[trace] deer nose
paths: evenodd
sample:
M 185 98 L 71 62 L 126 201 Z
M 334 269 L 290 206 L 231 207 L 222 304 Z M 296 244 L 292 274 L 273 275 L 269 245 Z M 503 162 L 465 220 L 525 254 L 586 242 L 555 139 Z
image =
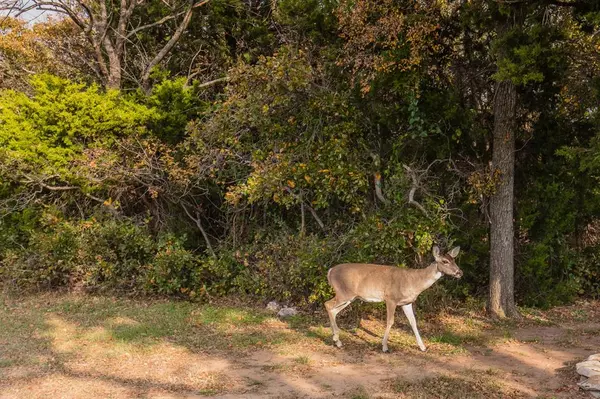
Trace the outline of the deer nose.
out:
M 461 278 L 463 276 L 463 272 L 460 270 L 459 270 L 455 273 L 455 277 L 457 278 Z

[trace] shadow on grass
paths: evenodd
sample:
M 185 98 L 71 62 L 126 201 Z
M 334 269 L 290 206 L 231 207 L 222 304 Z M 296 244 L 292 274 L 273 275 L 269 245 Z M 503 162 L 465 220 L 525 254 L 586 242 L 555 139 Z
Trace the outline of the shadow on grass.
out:
M 277 344 L 285 339 L 285 333 L 264 328 L 264 324 L 269 318 L 268 314 L 248 308 L 223 307 L 208 305 L 199 305 L 187 302 L 153 302 L 149 304 L 139 301 L 94 297 L 90 302 L 89 298 L 66 299 L 49 308 L 50 311 L 83 328 L 103 327 L 115 341 L 149 346 L 167 338 L 169 342 L 181 344 L 196 350 L 242 348 L 257 345 Z
M 30 368 L 33 372 L 0 381 L 0 386 L 35 377 L 35 373 L 55 373 L 79 380 L 92 379 L 128 387 L 143 395 L 155 389 L 177 392 L 199 394 L 211 394 L 226 389 L 216 385 L 199 389 L 189 384 L 163 381 L 152 369 L 148 378 L 130 378 L 102 368 L 82 371 L 71 366 L 82 350 L 81 344 L 91 345 L 99 341 L 101 350 L 121 345 L 126 348 L 117 355 L 125 355 L 135 347 L 152 350 L 155 345 L 169 343 L 192 353 L 200 354 L 212 352 L 228 362 L 228 367 L 238 361 L 245 351 L 263 349 L 274 355 L 278 348 L 294 347 L 297 365 L 310 367 L 310 359 L 301 351 L 309 347 L 292 346 L 297 343 L 310 343 L 312 351 L 332 347 L 331 333 L 325 313 L 302 314 L 281 322 L 265 311 L 249 307 L 205 305 L 182 302 L 152 301 L 148 302 L 100 297 L 47 296 L 0 303 L 0 372 L 21 366 Z M 414 382 L 394 379 L 393 391 L 411 398 L 426 397 L 478 397 L 480 391 L 485 390 L 494 393 L 496 388 L 486 385 L 487 377 L 473 381 L 461 377 L 466 367 L 435 357 L 446 352 L 439 345 L 462 348 L 469 344 L 475 343 L 486 349 L 490 342 L 473 333 L 479 325 L 477 320 L 470 322 L 463 318 L 448 321 L 433 321 L 423 320 L 420 324 L 421 334 L 433 348 L 433 354 L 420 354 L 409 326 L 404 319 L 397 320 L 390 343 L 393 350 L 404 354 L 396 359 L 391 355 L 387 359 L 399 362 L 406 368 L 413 360 L 421 362 L 419 366 L 445 371 L 453 375 L 430 381 L 433 387 L 424 387 Z M 344 333 L 344 350 L 331 352 L 342 363 L 353 356 L 380 353 L 383 327 L 383 319 L 375 311 L 372 317 L 362 321 L 359 328 L 355 328 L 354 314 L 340 318 L 340 324 L 355 333 Z M 541 378 L 554 378 L 555 374 L 532 363 L 526 363 L 509 354 L 494 353 L 494 357 L 482 362 L 488 362 L 490 367 L 505 368 L 512 363 L 531 370 Z M 282 377 L 277 382 L 289 386 L 289 390 L 306 395 L 310 393 L 293 381 Z M 466 396 L 440 396 L 436 384 L 445 386 L 447 392 L 454 390 L 465 392 Z M 464 386 L 475 383 L 475 391 L 470 391 Z M 65 323 L 56 323 L 52 317 Z M 422 391 L 430 396 L 420 396 Z M 94 354 L 100 358 L 106 354 Z M 238 373 L 233 367 L 231 373 Z

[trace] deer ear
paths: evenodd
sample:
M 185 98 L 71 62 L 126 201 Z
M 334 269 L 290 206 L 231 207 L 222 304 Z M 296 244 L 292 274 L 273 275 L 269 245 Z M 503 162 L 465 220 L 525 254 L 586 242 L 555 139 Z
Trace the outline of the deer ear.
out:
M 456 258 L 458 255 L 460 251 L 460 246 L 456 246 L 448 253 L 452 258 Z
M 438 246 L 434 246 L 432 249 L 432 253 L 435 259 L 438 260 L 440 256 L 440 254 L 439 256 L 440 251 Z

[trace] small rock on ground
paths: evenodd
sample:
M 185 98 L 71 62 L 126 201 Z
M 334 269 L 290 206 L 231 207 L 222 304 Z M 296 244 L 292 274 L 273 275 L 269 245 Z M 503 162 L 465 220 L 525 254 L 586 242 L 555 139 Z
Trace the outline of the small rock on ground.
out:
M 276 301 L 272 301 L 267 304 L 266 309 L 273 312 L 277 312 L 281 309 L 281 305 L 279 305 Z
M 600 375 L 600 361 L 594 360 L 587 360 L 576 364 L 577 373 L 586 377 L 590 377 Z
M 600 353 L 591 355 L 587 359 L 587 360 L 576 364 L 576 369 L 579 374 L 587 378 L 578 383 L 579 386 L 590 393 L 593 398 L 600 398 Z
M 294 316 L 298 314 L 298 312 L 295 308 L 291 307 L 284 307 L 278 312 L 278 316 L 282 318 L 284 318 Z
M 600 375 L 595 375 L 583 381 L 578 383 L 578 384 L 582 389 L 590 391 L 600 391 Z

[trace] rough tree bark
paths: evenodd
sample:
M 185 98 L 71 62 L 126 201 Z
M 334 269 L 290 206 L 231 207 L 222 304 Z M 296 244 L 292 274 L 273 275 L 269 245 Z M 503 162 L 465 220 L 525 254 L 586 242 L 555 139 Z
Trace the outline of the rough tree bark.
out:
M 490 201 L 491 230 L 490 235 L 491 244 L 490 255 L 490 283 L 488 308 L 491 315 L 502 318 L 519 316 L 514 301 L 514 238 L 513 215 L 514 191 L 513 193 L 514 179 L 515 120 L 516 100 L 516 87 L 509 79 L 498 83 L 495 90 L 494 109 L 493 153 L 492 157 L 493 170 L 499 172 L 499 181 L 495 192 Z

